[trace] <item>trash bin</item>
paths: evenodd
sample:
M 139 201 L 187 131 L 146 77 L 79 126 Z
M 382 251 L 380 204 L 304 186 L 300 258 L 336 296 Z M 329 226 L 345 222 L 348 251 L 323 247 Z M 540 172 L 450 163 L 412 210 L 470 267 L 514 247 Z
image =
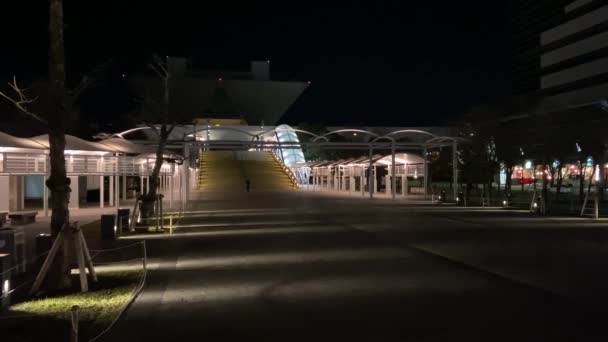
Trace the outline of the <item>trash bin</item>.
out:
M 11 269 L 12 265 L 12 261 L 13 255 L 5 253 L 0 253 L 0 298 L 1 296 L 0 305 L 0 311 L 8 309 L 10 305 L 10 300 L 11 280 L 11 276 L 12 274 Z
M 101 215 L 101 222 L 100 226 L 101 232 L 101 239 L 115 239 L 118 233 L 116 218 L 116 215 Z
M 35 237 L 35 253 L 36 257 L 38 257 L 50 251 L 51 248 L 53 243 L 53 239 L 51 235 L 52 234 L 40 234 Z
M 122 231 L 127 230 L 128 230 L 129 226 L 130 209 L 128 208 L 118 208 L 117 211 L 118 229 Z

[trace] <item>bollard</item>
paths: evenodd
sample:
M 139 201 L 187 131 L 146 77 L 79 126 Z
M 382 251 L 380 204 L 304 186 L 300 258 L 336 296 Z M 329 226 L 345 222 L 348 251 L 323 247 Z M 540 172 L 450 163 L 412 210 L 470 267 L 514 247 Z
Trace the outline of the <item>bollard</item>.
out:
M 75 305 L 71 308 L 70 312 L 71 322 L 71 331 L 70 335 L 71 337 L 70 341 L 73 342 L 78 342 L 79 328 L 79 310 L 80 310 L 79 306 Z
M 507 193 L 503 199 L 503 200 L 502 204 L 503 208 L 507 208 L 511 207 L 511 202 L 512 204 L 511 197 L 512 197 L 511 193 Z
M 101 215 L 101 220 L 100 224 L 101 236 L 102 239 L 115 239 L 117 235 L 117 230 L 118 230 L 117 226 L 116 215 Z
M 446 194 L 445 190 L 441 190 L 438 198 L 438 202 L 442 203 L 446 202 Z
M 457 205 L 463 205 L 464 201 L 464 193 L 461 191 L 457 193 L 456 202 Z

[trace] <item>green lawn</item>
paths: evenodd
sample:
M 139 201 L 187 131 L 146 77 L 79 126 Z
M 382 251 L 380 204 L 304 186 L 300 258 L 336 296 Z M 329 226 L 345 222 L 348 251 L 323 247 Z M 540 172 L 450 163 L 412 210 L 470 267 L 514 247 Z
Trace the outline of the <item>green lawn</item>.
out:
M 99 282 L 90 284 L 90 291 L 86 293 L 70 293 L 27 301 L 13 305 L 8 312 L 0 316 L 0 330 L 3 336 L 9 336 L 8 341 L 67 341 L 70 324 L 70 317 L 69 312 L 72 306 L 76 305 L 80 306 L 80 322 L 81 340 L 85 341 L 95 336 L 110 325 L 130 299 L 140 282 L 142 275 L 142 270 L 131 270 L 122 272 L 110 271 L 99 272 Z M 79 285 L 76 276 L 73 281 L 76 289 Z M 24 329 L 27 325 L 32 328 Z

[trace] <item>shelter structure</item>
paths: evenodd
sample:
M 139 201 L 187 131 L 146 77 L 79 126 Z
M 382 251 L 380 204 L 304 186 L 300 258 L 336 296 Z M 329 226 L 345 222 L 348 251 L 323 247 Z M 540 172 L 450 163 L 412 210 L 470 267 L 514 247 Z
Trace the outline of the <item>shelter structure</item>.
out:
M 120 201 L 134 197 L 136 192 L 144 190 L 149 184 L 149 178 L 155 162 L 155 148 L 135 143 L 115 137 L 97 142 L 88 141 L 66 134 L 66 146 L 65 150 L 66 168 L 71 190 L 69 207 L 73 209 L 94 201 L 96 196 L 100 207 L 107 205 L 119 207 Z M 40 202 L 43 212 L 48 215 L 49 194 L 44 182 L 50 172 L 48 134 L 29 138 L 19 138 L 0 132 L 0 191 L 9 195 L 0 197 L 0 211 L 20 211 L 26 207 L 26 200 Z M 161 169 L 161 193 L 166 193 L 169 201 L 173 203 L 173 189 L 183 177 L 177 168 L 175 163 L 165 162 Z M 177 160 L 182 157 L 166 155 L 168 160 Z

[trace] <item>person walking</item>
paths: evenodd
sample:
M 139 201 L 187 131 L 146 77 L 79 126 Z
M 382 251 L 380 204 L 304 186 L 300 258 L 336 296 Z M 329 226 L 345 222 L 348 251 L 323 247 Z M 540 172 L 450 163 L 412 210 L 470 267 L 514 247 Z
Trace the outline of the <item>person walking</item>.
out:
M 251 183 L 249 177 L 246 177 L 245 181 L 246 191 L 246 192 L 250 192 L 250 185 Z

